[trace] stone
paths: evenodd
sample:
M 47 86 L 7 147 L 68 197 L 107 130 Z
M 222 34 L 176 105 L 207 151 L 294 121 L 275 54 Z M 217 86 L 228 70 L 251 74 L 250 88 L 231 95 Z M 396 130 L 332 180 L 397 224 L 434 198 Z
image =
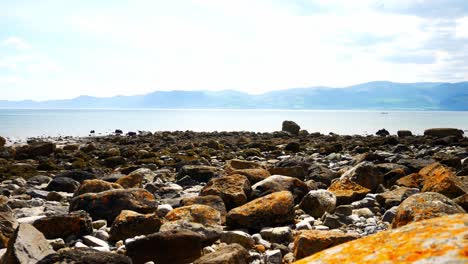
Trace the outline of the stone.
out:
M 262 168 L 260 164 L 257 163 L 252 161 L 248 161 L 236 159 L 234 159 L 226 161 L 226 164 L 224 168 L 225 172 L 231 174 L 235 174 L 235 171 L 249 169 L 257 169 Z
M 283 121 L 282 126 L 282 131 L 284 131 L 296 136 L 298 136 L 299 135 L 300 127 L 298 124 L 293 121 L 291 121 L 285 120 L 287 121 Z
M 79 188 L 80 184 L 76 181 L 70 178 L 64 177 L 55 177 L 48 185 L 45 189 L 45 190 L 49 191 L 64 192 L 73 193 Z
M 205 205 L 198 204 L 189 205 L 177 208 L 171 211 L 166 215 L 165 219 L 170 222 L 182 220 L 188 222 L 193 222 L 202 224 L 206 226 L 214 226 L 221 225 L 221 215 L 219 211 L 209 206 Z
M 360 263 L 364 264 L 379 263 L 466 263 L 468 259 L 466 254 L 468 230 L 467 226 L 468 218 L 468 214 L 456 214 L 412 223 L 400 228 L 384 231 L 339 245 L 332 248 L 321 251 L 311 256 L 295 262 L 295 264 L 324 263 L 322 264 L 343 263 Z
M 201 196 L 208 195 L 216 195 L 220 197 L 223 201 L 225 205 L 228 210 L 242 205 L 246 203 L 249 195 L 251 191 L 251 187 L 249 181 L 245 176 L 237 174 L 232 175 L 220 177 L 211 179 L 203 188 L 200 193 Z
M 192 231 L 186 230 L 175 230 L 173 231 L 155 233 L 126 243 L 127 254 L 132 260 L 134 264 L 147 263 L 145 262 L 152 261 L 159 263 L 184 264 L 193 262 L 201 256 L 203 245 L 203 236 Z
M 422 176 L 418 173 L 414 173 L 407 175 L 397 180 L 395 184 L 399 186 L 411 188 L 418 188 L 418 189 L 422 187 L 423 180 Z
M 96 176 L 92 173 L 88 171 L 82 170 L 68 170 L 70 171 L 65 171 L 57 174 L 56 177 L 63 177 L 70 178 L 81 183 L 85 180 L 89 180 L 96 179 Z
M 277 192 L 261 197 L 239 207 L 233 209 L 228 212 L 226 224 L 230 227 L 236 227 L 256 229 L 260 229 L 264 227 L 282 225 L 291 223 L 294 218 L 294 199 L 292 194 L 286 190 L 281 192 Z
M 74 194 L 74 196 L 76 196 L 87 193 L 97 193 L 105 191 L 119 189 L 123 189 L 123 188 L 120 184 L 114 183 L 109 182 L 97 179 L 92 179 L 90 180 L 84 180 Z
M 260 231 L 261 236 L 265 239 L 269 241 L 269 242 L 282 244 L 292 242 L 294 238 L 293 239 L 293 234 L 292 229 L 288 226 L 283 226 L 285 227 L 264 228 Z
M 0 136 L 0 147 L 4 147 L 6 143 L 6 139 L 5 138 Z
M 103 219 L 110 223 L 119 215 L 122 210 L 131 210 L 140 213 L 146 214 L 155 212 L 158 204 L 153 195 L 144 189 L 134 188 L 136 189 L 123 189 L 111 190 L 98 193 L 88 193 L 77 196 L 72 199 L 70 203 L 70 211 L 83 210 L 89 213 L 93 220 Z
M 116 183 L 119 184 L 125 188 L 141 188 L 143 184 L 143 182 L 153 182 L 153 180 L 156 174 L 149 169 L 145 168 L 141 168 L 129 173 L 129 174 L 118 179 Z
M 200 204 L 209 206 L 219 211 L 221 215 L 221 220 L 223 224 L 225 223 L 226 219 L 226 215 L 227 213 L 225 205 L 223 201 L 220 196 L 214 195 L 208 195 L 204 196 L 200 196 L 185 198 L 181 199 L 180 204 L 182 206 L 184 206 L 196 204 Z
M 413 195 L 402 202 L 397 209 L 395 217 L 392 223 L 392 227 L 395 228 L 403 226 L 416 221 L 420 221 L 426 219 L 434 218 L 445 215 L 463 213 L 467 213 L 463 209 L 450 199 L 439 193 L 427 192 Z
M 277 249 L 273 250 L 267 250 L 264 257 L 265 263 L 272 264 L 282 264 L 282 255 L 281 250 Z
M 375 133 L 377 136 L 386 137 L 384 136 L 388 136 L 391 134 L 385 129 L 381 129 L 379 130 Z
M 184 165 L 180 170 L 177 176 L 177 179 L 180 179 L 185 176 L 189 176 L 192 179 L 199 182 L 207 182 L 218 174 L 215 167 L 203 165 Z
M 398 137 L 404 138 L 405 137 L 409 137 L 413 136 L 412 132 L 408 130 L 398 130 L 397 133 Z
M 36 264 L 45 264 L 68 263 L 96 264 L 133 264 L 130 258 L 124 255 L 107 252 L 104 252 L 89 248 L 82 248 L 78 247 L 76 248 L 65 248 L 61 249 L 56 253 L 50 254 L 41 260 Z
M 233 244 L 235 243 L 240 245 L 247 249 L 250 249 L 254 247 L 255 243 L 254 239 L 247 233 L 246 232 L 234 230 L 235 231 L 223 231 L 221 234 L 220 241 L 227 244 Z
M 0 248 L 6 248 L 8 244 L 9 239 L 11 238 L 18 225 L 18 223 L 11 213 L 9 212 L 1 212 L 0 215 Z
M 314 217 L 319 218 L 326 212 L 333 213 L 335 209 L 337 200 L 335 195 L 331 192 L 326 190 L 313 190 L 306 194 L 298 206 L 308 214 Z
M 386 211 L 385 212 L 383 216 L 382 215 L 382 220 L 383 222 L 392 223 L 392 222 L 395 217 L 396 213 L 398 209 L 398 206 L 394 206 Z
M 361 199 L 365 197 L 371 190 L 360 185 L 348 179 L 341 179 L 332 183 L 328 190 L 336 196 L 337 201 L 337 205 L 342 205 L 349 204 L 353 202 Z
M 269 168 L 268 170 L 271 175 L 280 175 L 292 177 L 299 179 L 304 180 L 306 176 L 306 173 L 303 167 L 299 166 L 287 166 L 285 167 L 277 167 Z
M 27 224 L 19 224 L 18 228 L 14 232 L 8 243 L 7 251 L 0 260 L 0 263 L 10 264 L 19 263 L 35 263 L 50 254 L 54 253 L 52 248 L 41 232 L 36 229 L 31 225 Z
M 294 197 L 296 203 L 300 202 L 303 197 L 309 192 L 308 186 L 302 181 L 297 178 L 279 175 L 273 175 L 257 183 L 252 186 L 252 198 L 257 198 L 276 192 L 284 191 L 288 191 L 292 193 Z
M 454 199 L 452 200 L 466 211 L 468 212 L 468 194 L 464 194 L 464 195 L 458 197 Z
M 221 234 L 223 231 L 223 227 L 218 225 L 206 226 L 202 224 L 194 222 L 190 222 L 182 220 L 170 222 L 165 222 L 160 228 L 160 232 L 165 232 L 179 230 L 189 230 L 197 233 L 202 235 L 203 243 L 205 245 L 211 245 L 216 241 L 220 239 Z
M 308 256 L 321 251 L 338 245 L 347 242 L 357 239 L 359 236 L 355 234 L 350 234 L 335 230 L 326 231 L 310 230 L 305 230 L 307 231 L 302 231 L 295 237 L 294 242 L 294 254 L 297 260 Z
M 237 174 L 245 176 L 249 181 L 252 185 L 271 176 L 270 172 L 268 170 L 261 168 L 255 168 L 253 169 L 246 169 L 234 170 L 230 172 L 231 176 L 233 174 Z
M 343 174 L 340 179 L 348 179 L 368 189 L 375 191 L 379 185 L 384 183 L 384 175 L 373 163 L 364 161 L 358 164 Z
M 39 142 L 41 143 L 30 144 L 19 147 L 16 148 L 16 157 L 19 159 L 37 158 L 39 156 L 48 156 L 55 152 L 56 146 L 54 143 L 48 142 Z
M 419 189 L 415 188 L 402 187 L 398 187 L 394 189 L 393 190 L 378 194 L 377 193 L 376 199 L 378 203 L 382 206 L 387 209 L 393 207 L 393 206 L 397 206 L 404 200 L 410 196 L 419 193 Z
M 165 217 L 170 211 L 174 209 L 170 204 L 161 204 L 163 205 L 158 205 L 157 210 L 156 212 L 159 217 Z
M 100 247 L 109 248 L 109 246 L 107 242 L 100 239 L 94 236 L 88 235 L 86 235 L 82 237 L 82 239 L 84 244 L 90 247 L 95 247 L 93 248 Z
M 118 216 L 114 220 L 110 229 L 110 237 L 109 239 L 113 241 L 124 240 L 135 236 L 151 234 L 159 231 L 162 224 L 162 220 L 155 214 L 140 214 L 136 212 L 128 210 L 122 210 Z
M 90 216 L 84 211 L 76 211 L 68 214 L 61 215 L 57 215 L 45 217 L 34 221 L 33 226 L 41 232 L 42 232 L 47 239 L 61 238 L 65 239 L 72 235 L 78 237 L 91 234 L 93 230 L 92 225 L 92 220 Z
M 423 186 L 421 190 L 423 192 L 435 192 L 440 193 L 450 198 L 455 198 L 464 194 L 468 192 L 468 187 L 456 176 L 455 176 L 454 172 L 439 163 L 434 163 L 420 170 L 419 173 L 423 179 Z
M 215 251 L 211 253 L 205 255 L 198 259 L 194 261 L 194 264 L 250 264 L 250 256 L 248 251 L 243 247 L 237 244 L 231 244 L 229 245 L 221 246 Z
M 440 138 L 448 137 L 449 136 L 453 136 L 458 138 L 462 138 L 463 136 L 463 131 L 459 129 L 453 128 L 431 128 L 433 129 L 428 129 L 424 131 L 424 135 L 426 136 L 430 136 Z

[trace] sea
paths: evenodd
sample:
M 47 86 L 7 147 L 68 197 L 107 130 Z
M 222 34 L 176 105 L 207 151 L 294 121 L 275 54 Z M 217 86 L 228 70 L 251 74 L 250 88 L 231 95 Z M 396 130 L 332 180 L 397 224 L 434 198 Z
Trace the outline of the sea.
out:
M 415 134 L 422 134 L 425 129 L 437 127 L 453 127 L 468 131 L 468 111 L 389 111 L 339 110 L 256 110 L 194 109 L 0 109 L 0 136 L 7 137 L 10 141 L 32 137 L 84 136 L 88 136 L 91 130 L 95 130 L 95 135 L 105 135 L 113 133 L 118 128 L 125 133 L 131 131 L 184 131 L 188 130 L 201 132 L 230 131 L 272 132 L 281 130 L 281 125 L 284 120 L 292 120 L 310 132 L 332 133 L 347 135 L 359 134 L 364 135 L 373 134 L 378 130 L 384 128 L 393 134 L 402 129 L 410 130 Z

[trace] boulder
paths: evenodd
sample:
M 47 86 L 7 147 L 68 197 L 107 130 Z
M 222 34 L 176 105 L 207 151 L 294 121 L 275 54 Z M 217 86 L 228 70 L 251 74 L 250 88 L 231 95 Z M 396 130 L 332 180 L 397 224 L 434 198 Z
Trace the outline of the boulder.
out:
M 286 166 L 284 167 L 277 167 L 269 168 L 268 170 L 271 175 L 281 175 L 293 177 L 299 179 L 304 180 L 306 176 L 306 172 L 304 168 L 300 166 Z
M 320 218 L 326 212 L 333 213 L 335 209 L 337 200 L 335 195 L 331 192 L 326 190 L 313 190 L 306 194 L 303 198 L 299 205 L 302 210 L 308 214 L 316 218 Z
M 464 194 L 464 195 L 458 197 L 454 199 L 452 200 L 466 211 L 468 212 L 468 194 Z
M 464 214 L 446 216 L 433 219 L 415 222 L 400 228 L 381 232 L 336 246 L 332 248 L 321 251 L 311 256 L 295 262 L 295 264 L 324 263 L 324 264 L 341 263 L 360 263 L 364 264 L 379 263 L 466 263 L 468 259 L 466 254 L 468 230 L 467 225 L 468 219 L 468 215 Z
M 234 171 L 238 170 L 253 169 L 257 169 L 262 168 L 260 164 L 257 163 L 252 161 L 248 161 L 236 159 L 234 159 L 226 161 L 226 164 L 224 168 L 225 172 L 231 174 L 235 174 Z
M 76 181 L 70 178 L 64 177 L 55 177 L 48 185 L 45 190 L 50 191 L 62 192 L 73 193 L 79 188 L 80 184 Z
M 209 166 L 203 165 L 184 165 L 180 170 L 177 175 L 177 179 L 181 179 L 185 176 L 189 176 L 190 178 L 199 182 L 208 182 L 209 180 L 217 175 L 216 167 Z
M 235 208 L 228 212 L 226 224 L 230 227 L 239 227 L 255 229 L 260 229 L 264 227 L 279 226 L 277 225 L 290 224 L 294 219 L 294 197 L 290 192 L 287 191 L 277 192 L 256 199 L 242 206 Z
M 420 170 L 419 173 L 423 179 L 423 186 L 421 190 L 423 192 L 435 192 L 440 193 L 450 198 L 455 198 L 464 194 L 468 192 L 468 187 L 456 176 L 455 176 L 454 172 L 439 163 L 434 163 Z
M 364 161 L 358 164 L 349 170 L 344 173 L 341 177 L 341 179 L 348 179 L 362 186 L 371 190 L 375 190 L 379 185 L 384 183 L 384 175 L 373 163 Z
M 252 191 L 251 198 L 257 198 L 276 192 L 284 191 L 288 191 L 292 193 L 294 197 L 296 203 L 300 202 L 303 197 L 308 193 L 309 189 L 306 183 L 296 178 L 292 177 L 277 175 L 273 175 L 257 183 L 252 186 Z
M 248 251 L 238 244 L 232 244 L 224 246 L 219 248 L 215 251 L 205 255 L 195 261 L 194 260 L 194 264 L 246 264 L 250 263 L 250 256 Z
M 65 239 L 72 235 L 78 237 L 91 234 L 93 230 L 92 225 L 92 219 L 86 212 L 82 211 L 78 211 L 67 214 L 61 215 L 55 215 L 42 218 L 34 221 L 33 226 L 41 232 L 48 239 L 61 238 Z
M 413 136 L 412 132 L 408 130 L 398 130 L 397 133 L 398 137 L 404 138 L 405 137 L 409 137 Z
M 214 195 L 207 195 L 205 196 L 199 196 L 186 198 L 182 198 L 180 202 L 181 207 L 182 206 L 186 206 L 196 204 L 206 205 L 211 207 L 219 211 L 221 215 L 222 224 L 223 223 L 225 223 L 226 219 L 226 215 L 227 213 L 225 205 L 223 201 L 220 196 Z
M 110 240 L 114 241 L 123 240 L 133 237 L 141 235 L 145 235 L 154 233 L 159 231 L 162 224 L 161 219 L 155 214 L 140 214 L 136 212 L 128 210 L 123 210 L 115 219 L 111 226 L 110 233 Z
M 336 196 L 337 201 L 337 205 L 349 204 L 353 202 L 364 198 L 371 190 L 360 185 L 348 179 L 341 179 L 332 183 L 328 190 Z
M 35 143 L 26 145 L 19 147 L 16 148 L 16 157 L 19 159 L 25 159 L 32 158 L 32 159 L 36 158 L 40 156 L 48 156 L 55 152 L 56 146 L 54 143 L 48 142 L 37 142 L 39 143 Z
M 176 230 L 172 231 L 155 233 L 132 241 L 126 244 L 127 254 L 132 260 L 134 264 L 147 263 L 145 262 L 152 261 L 159 263 L 184 264 L 193 262 L 201 256 L 203 236 L 200 234 L 187 230 Z
M 36 263 L 48 255 L 54 253 L 52 248 L 41 232 L 40 232 L 31 225 L 29 224 L 19 224 L 18 228 L 17 228 L 8 242 L 8 246 L 6 252 L 0 260 L 0 263 L 11 264 Z
M 300 127 L 298 124 L 293 121 L 289 121 L 285 120 L 287 121 L 283 121 L 282 126 L 282 131 L 284 131 L 290 133 L 290 134 L 298 136 L 299 135 Z
M 461 207 L 451 200 L 443 195 L 438 193 L 428 192 L 417 194 L 411 196 L 402 202 L 397 209 L 395 217 L 392 223 L 392 227 L 395 228 L 409 224 L 409 223 L 451 214 L 466 213 Z
M 421 188 L 423 183 L 423 179 L 421 175 L 418 173 L 414 173 L 407 175 L 397 180 L 395 184 L 399 186 L 401 186 L 411 188 Z
M 119 189 L 123 189 L 123 188 L 120 184 L 114 183 L 109 182 L 97 179 L 93 179 L 91 180 L 84 180 L 77 190 L 74 194 L 74 196 L 83 195 L 81 194 L 90 193 L 97 193 L 105 191 Z
M 208 195 L 216 195 L 222 198 L 225 205 L 228 210 L 246 203 L 251 190 L 250 184 L 248 180 L 245 176 L 237 174 L 232 175 L 220 177 L 211 179 L 203 188 L 200 193 L 201 196 Z
M 77 247 L 75 248 L 65 248 L 61 249 L 56 253 L 50 254 L 41 260 L 36 264 L 49 264 L 64 263 L 97 264 L 132 264 L 131 260 L 130 258 L 120 254 L 99 251 L 91 248 L 81 247 L 82 248 Z
M 166 221 L 172 222 L 174 221 L 178 221 L 182 220 L 188 222 L 193 222 L 202 224 L 206 226 L 214 226 L 221 225 L 221 216 L 220 212 L 212 207 L 206 205 L 196 204 L 185 206 L 174 209 L 168 213 L 165 217 Z
M 9 212 L 0 212 L 0 248 L 6 248 L 9 240 L 12 236 L 18 225 L 18 223 L 11 213 Z
M 4 147 L 6 143 L 6 139 L 5 138 L 0 136 L 0 147 Z
M 327 231 L 311 230 L 306 230 L 301 232 L 294 238 L 294 255 L 297 261 L 298 260 L 321 251 L 359 238 L 359 235 L 350 233 L 346 233 L 336 230 Z
M 255 242 L 253 238 L 247 233 L 243 231 L 235 230 L 233 231 L 223 231 L 221 234 L 220 240 L 222 243 L 231 244 L 238 244 L 242 246 L 247 249 L 250 249 L 254 247 Z
M 399 187 L 395 188 L 395 189 L 378 194 L 377 193 L 376 199 L 378 203 L 382 206 L 387 209 L 391 208 L 391 207 L 400 205 L 401 202 L 410 196 L 419 193 L 419 189 L 415 188 Z
M 229 174 L 236 174 L 246 176 L 249 181 L 252 184 L 254 184 L 271 176 L 270 172 L 268 170 L 261 168 L 256 168 L 254 169 L 248 169 L 234 170 Z
M 103 219 L 110 223 L 119 215 L 122 210 L 131 210 L 137 212 L 146 214 L 155 212 L 158 204 L 152 194 L 145 190 L 136 188 L 137 189 L 119 189 L 106 191 L 98 193 L 86 193 L 73 198 L 70 203 L 70 211 L 83 210 L 89 213 L 93 220 Z
M 386 137 L 384 136 L 388 136 L 391 134 L 385 129 L 381 129 L 379 130 L 375 133 L 377 136 Z
M 82 170 L 70 170 L 68 171 L 62 172 L 57 174 L 56 177 L 65 177 L 70 178 L 81 183 L 85 180 L 89 180 L 96 179 L 96 175 L 88 171 Z
M 464 133 L 463 132 L 462 130 L 454 128 L 431 128 L 433 129 L 428 129 L 424 131 L 424 135 L 426 136 L 430 136 L 440 138 L 448 137 L 449 136 L 453 136 L 458 138 L 462 138 Z
M 220 239 L 221 234 L 223 231 L 223 227 L 219 225 L 206 226 L 202 224 L 194 222 L 190 222 L 183 220 L 179 220 L 170 222 L 166 221 L 160 228 L 160 232 L 166 232 L 180 230 L 189 230 L 199 234 L 202 236 L 202 241 L 203 245 L 211 245 Z

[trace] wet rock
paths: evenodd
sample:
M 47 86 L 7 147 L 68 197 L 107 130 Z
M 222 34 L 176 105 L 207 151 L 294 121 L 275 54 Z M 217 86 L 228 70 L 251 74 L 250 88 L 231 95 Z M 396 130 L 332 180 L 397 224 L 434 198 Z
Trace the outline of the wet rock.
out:
M 200 194 L 201 196 L 208 195 L 216 195 L 222 198 L 225 205 L 228 210 L 237 207 L 246 203 L 251 190 L 249 181 L 245 176 L 237 174 L 234 175 L 226 176 L 211 179 L 201 191 Z
M 334 182 L 328 189 L 328 190 L 336 196 L 337 201 L 337 205 L 350 204 L 351 202 L 359 200 L 365 197 L 366 194 L 370 193 L 371 190 L 360 185 L 348 179 L 341 179 Z
M 335 195 L 331 192 L 326 190 L 317 190 L 315 191 L 311 191 L 305 195 L 299 205 L 302 210 L 308 214 L 314 217 L 319 218 L 326 212 L 331 213 L 335 210 L 337 200 Z
M 294 254 L 297 260 L 298 260 L 321 251 L 356 239 L 360 237 L 356 234 L 349 234 L 334 230 L 328 231 L 306 230 L 308 231 L 302 231 L 295 237 L 294 242 Z
M 241 246 L 237 244 L 232 244 L 224 246 L 219 248 L 214 252 L 207 254 L 193 262 L 195 264 L 246 264 L 250 263 L 250 256 L 248 251 Z
M 184 165 L 180 170 L 178 174 L 177 178 L 180 179 L 185 176 L 188 176 L 194 180 L 198 181 L 199 182 L 208 182 L 209 180 L 217 175 L 216 167 L 209 166 L 203 165 Z
M 379 185 L 384 183 L 384 175 L 380 171 L 373 163 L 367 162 L 361 162 L 355 166 L 351 169 L 345 172 L 341 177 L 341 179 L 348 179 L 362 186 L 371 190 L 375 190 Z
M 403 226 L 408 224 L 414 222 L 446 215 L 461 213 L 466 213 L 463 209 L 454 202 L 443 195 L 438 193 L 428 192 L 417 194 L 411 196 L 402 202 L 397 209 L 395 217 L 392 223 L 392 227 L 395 228 Z
M 212 207 L 205 205 L 198 204 L 189 205 L 177 208 L 171 211 L 166 215 L 165 219 L 170 222 L 174 221 L 178 221 L 182 220 L 188 222 L 193 222 L 202 224 L 206 226 L 214 226 L 221 225 L 221 216 L 220 212 Z
M 40 232 L 31 225 L 27 224 L 19 224 L 18 228 L 14 232 L 8 243 L 7 251 L 0 260 L 0 263 L 10 264 L 19 263 L 35 263 L 43 258 L 48 255 L 54 253 L 54 252 L 50 245 L 41 232 Z
M 72 199 L 70 203 L 70 211 L 83 210 L 89 213 L 93 220 L 103 219 L 110 223 L 119 215 L 122 210 L 130 210 L 145 214 L 155 212 L 157 208 L 157 203 L 153 195 L 146 190 L 136 188 L 138 189 L 123 189 L 111 190 L 93 194 L 89 193 L 80 195 Z
M 260 229 L 264 227 L 281 225 L 291 223 L 294 218 L 294 199 L 292 194 L 287 191 L 283 191 L 270 194 L 254 200 L 242 206 L 235 208 L 228 212 L 227 219 L 227 225 L 230 227 L 241 227 L 255 229 Z
M 459 215 L 446 216 L 438 218 L 416 222 L 397 229 L 385 231 L 336 246 L 330 249 L 324 250 L 309 257 L 296 262 L 296 264 L 321 263 L 388 263 L 463 263 L 467 261 L 467 257 L 463 249 L 467 247 L 466 238 L 468 231 L 466 224 L 468 217 L 466 214 L 457 214 Z
M 459 129 L 453 128 L 431 128 L 433 129 L 428 129 L 424 131 L 424 135 L 426 136 L 430 136 L 440 138 L 448 137 L 449 136 L 453 136 L 458 138 L 462 138 L 463 136 L 463 131 Z
M 132 260 L 134 264 L 145 263 L 149 261 L 153 261 L 156 263 L 167 263 L 180 264 L 191 263 L 200 257 L 203 246 L 202 244 L 203 236 L 197 233 L 187 230 L 174 230 L 176 231 L 154 233 L 142 238 L 134 240 L 126 244 L 127 254 Z
M 119 189 L 123 189 L 123 188 L 120 184 L 114 183 L 109 182 L 97 179 L 92 179 L 94 180 L 84 180 L 77 190 L 74 194 L 74 196 L 83 195 L 81 194 L 90 193 L 97 193 L 105 191 Z
M 303 197 L 307 194 L 309 190 L 307 185 L 302 181 L 296 178 L 292 177 L 277 175 L 273 175 L 257 183 L 252 186 L 252 195 L 251 193 L 252 198 L 257 198 L 276 192 L 284 191 L 288 191 L 292 193 L 296 202 L 300 202 Z
M 63 215 L 57 215 L 45 217 L 34 221 L 33 226 L 41 232 L 48 239 L 61 238 L 65 239 L 72 235 L 78 237 L 91 234 L 93 230 L 92 227 L 92 220 L 86 212 L 82 211 L 78 211 Z
M 225 223 L 226 219 L 226 215 L 227 213 L 225 205 L 221 197 L 214 195 L 208 195 L 204 196 L 200 196 L 188 198 L 185 198 L 181 199 L 180 204 L 182 206 L 186 206 L 196 204 L 206 205 L 211 207 L 215 209 L 220 212 L 221 216 L 222 223 Z
M 468 187 L 449 169 L 445 167 L 439 163 L 435 163 L 422 169 L 419 173 L 423 179 L 423 186 L 421 190 L 423 192 L 437 192 L 442 194 L 450 198 L 455 198 L 468 192 Z
M 296 136 L 298 136 L 299 135 L 300 127 L 298 124 L 293 121 L 283 121 L 282 126 L 282 131 L 284 131 Z
M 64 177 L 55 177 L 48 185 L 45 190 L 49 191 L 64 192 L 73 193 L 79 188 L 80 184 L 76 181 L 70 178 Z
M 56 253 L 50 254 L 41 260 L 36 264 L 44 264 L 67 263 L 95 264 L 132 264 L 131 259 L 123 255 L 108 252 L 104 252 L 89 248 L 65 248 L 60 250 Z

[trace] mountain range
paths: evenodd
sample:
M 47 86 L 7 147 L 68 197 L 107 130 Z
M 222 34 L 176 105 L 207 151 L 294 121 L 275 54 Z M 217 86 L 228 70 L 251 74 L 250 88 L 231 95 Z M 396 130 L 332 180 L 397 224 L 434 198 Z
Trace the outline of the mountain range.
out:
M 82 96 L 72 99 L 43 101 L 39 102 L 30 100 L 18 101 L 0 100 L 0 108 L 45 108 L 49 109 L 90 108 L 165 108 L 169 109 L 186 108 L 243 109 L 352 109 L 377 110 L 468 110 L 468 82 L 450 83 L 400 83 L 380 81 L 381 82 L 372 82 L 341 88 L 319 87 L 297 88 L 274 91 L 258 95 L 254 95 L 233 90 L 215 91 L 158 91 L 144 95 L 126 96 L 102 97 Z

